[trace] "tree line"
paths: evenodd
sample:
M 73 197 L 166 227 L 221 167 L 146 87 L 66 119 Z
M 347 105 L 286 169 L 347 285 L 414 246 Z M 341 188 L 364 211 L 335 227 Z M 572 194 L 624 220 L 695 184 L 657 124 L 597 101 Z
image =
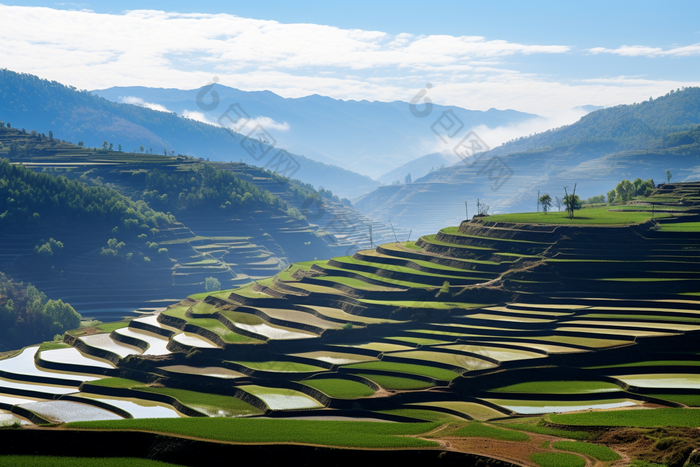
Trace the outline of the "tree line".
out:
M 34 343 L 54 339 L 68 330 L 79 328 L 81 316 L 74 310 L 72 306 L 60 300 L 51 300 L 34 286 L 30 284 L 26 285 L 12 281 L 8 276 L 0 271 L 0 349 L 5 350 L 19 348 Z
M 110 188 L 88 186 L 77 181 L 42 173 L 37 173 L 20 165 L 13 165 L 6 159 L 0 159 L 0 232 L 16 230 L 20 227 L 57 219 L 105 223 L 116 226 L 143 226 L 146 230 L 175 222 L 174 217 L 152 209 L 143 201 L 133 201 Z
M 155 208 L 175 212 L 182 210 L 194 209 L 213 210 L 217 209 L 249 211 L 272 209 L 287 210 L 287 204 L 282 200 L 272 195 L 269 191 L 260 189 L 251 183 L 237 177 L 234 173 L 205 164 L 192 167 L 188 171 L 176 172 L 167 172 L 156 168 L 147 172 L 137 172 L 132 175 L 132 181 L 135 185 L 143 190 L 143 199 Z

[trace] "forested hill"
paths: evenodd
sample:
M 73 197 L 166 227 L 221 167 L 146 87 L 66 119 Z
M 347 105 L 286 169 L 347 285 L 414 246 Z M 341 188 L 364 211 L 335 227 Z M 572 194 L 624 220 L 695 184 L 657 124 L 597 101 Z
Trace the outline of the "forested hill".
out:
M 664 96 L 639 103 L 618 106 L 602 109 L 588 114 L 575 123 L 528 137 L 523 137 L 494 149 L 493 154 L 505 154 L 540 148 L 577 145 L 587 143 L 593 143 L 611 150 L 653 149 L 666 146 L 668 135 L 690 129 L 700 124 L 700 87 L 691 87 L 669 92 Z
M 79 181 L 99 185 L 106 180 L 100 170 L 105 162 L 127 162 L 125 170 L 120 170 L 122 176 L 108 182 L 113 187 L 117 187 L 135 201 L 145 201 L 156 210 L 177 214 L 189 211 L 201 215 L 208 215 L 213 211 L 253 212 L 257 210 L 288 211 L 287 203 L 269 192 L 227 170 L 222 170 L 213 164 L 204 163 L 187 156 L 173 157 L 169 156 L 122 153 L 113 149 L 96 149 L 77 146 L 54 137 L 52 131 L 48 136 L 35 130 L 28 131 L 9 127 L 0 119 L 0 157 L 5 156 L 14 161 L 32 166 L 42 163 L 43 170 L 57 171 L 52 163 L 64 164 L 69 160 L 82 161 L 86 164 L 67 165 L 61 174 L 69 178 L 79 178 L 75 175 L 80 172 Z M 324 189 L 316 190 L 310 185 L 297 180 L 291 180 L 260 169 L 260 176 L 271 176 L 285 187 L 291 197 L 298 205 L 309 204 L 313 198 L 324 197 L 339 204 L 341 200 L 330 191 Z M 80 165 L 84 167 L 91 166 L 88 170 L 76 170 Z M 300 213 L 294 212 L 294 216 L 298 217 Z
M 261 142 L 256 143 L 267 156 L 256 161 L 240 144 L 245 136 L 220 127 L 181 117 L 174 113 L 157 111 L 133 105 L 116 103 L 90 93 L 52 81 L 44 80 L 33 75 L 17 73 L 0 68 L 0 118 L 17 128 L 33 129 L 48 135 L 50 131 L 64 139 L 77 144 L 82 141 L 85 146 L 101 147 L 105 140 L 116 150 L 120 147 L 126 152 L 147 152 L 157 154 L 187 154 L 191 156 L 220 161 L 245 161 L 263 166 L 271 162 L 276 150 Z M 379 185 L 372 179 L 338 167 L 325 164 L 309 159 L 301 155 L 292 155 L 297 163 L 294 177 L 318 187 L 322 185 L 345 197 L 354 197 Z
M 68 304 L 60 300 L 48 299 L 46 295 L 30 284 L 26 286 L 13 281 L 6 275 L 0 272 L 0 352 L 17 348 L 58 337 L 66 331 L 77 328 L 80 324 L 80 315 Z
M 0 166 L 0 271 L 11 274 L 17 281 L 32 282 L 53 298 L 64 299 L 80 311 L 101 314 L 114 307 L 122 310 L 187 294 L 203 292 L 208 279 L 216 279 L 222 290 L 274 275 L 292 262 L 354 253 L 367 238 L 370 222 L 329 190 L 316 190 L 311 186 L 247 164 L 207 162 L 191 157 L 125 153 L 116 150 L 79 147 L 60 140 L 58 135 L 9 128 L 0 121 L 0 160 L 5 157 Z M 373 222 L 374 241 L 388 241 L 389 227 Z
M 57 222 L 80 222 L 84 228 L 90 226 L 129 231 L 147 231 L 174 223 L 176 219 L 171 215 L 155 211 L 143 202 L 135 202 L 111 188 L 93 187 L 65 178 L 34 172 L 19 165 L 13 165 L 6 159 L 0 159 L 0 232 L 19 231 Z
M 393 224 L 423 234 L 461 221 L 465 213 L 465 201 L 469 202 L 469 212 L 473 215 L 476 202 L 489 207 L 491 213 L 501 213 L 537 210 L 538 192 L 561 198 L 575 186 L 582 199 L 603 195 L 624 179 L 653 179 L 656 183 L 666 180 L 669 172 L 673 181 L 694 181 L 700 179 L 700 88 L 686 88 L 646 102 L 598 110 L 571 125 L 508 143 L 465 163 L 460 163 L 437 170 L 407 184 L 380 188 L 356 201 L 354 205 L 367 216 L 377 218 L 392 218 Z

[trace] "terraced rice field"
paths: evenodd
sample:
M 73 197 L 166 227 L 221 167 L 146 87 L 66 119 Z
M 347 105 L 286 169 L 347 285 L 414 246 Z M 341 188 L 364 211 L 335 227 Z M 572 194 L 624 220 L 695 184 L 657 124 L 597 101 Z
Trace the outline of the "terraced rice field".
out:
M 599 381 L 579 381 L 574 380 L 570 381 L 543 381 L 520 383 L 513 385 L 493 389 L 492 392 L 518 393 L 531 394 L 583 394 L 613 392 L 620 391 L 621 388 L 617 385 L 612 383 Z
M 122 344 L 115 341 L 107 334 L 97 334 L 79 338 L 87 345 L 99 349 L 106 350 L 106 351 L 117 355 L 121 358 L 131 355 L 137 355 L 141 353 L 140 349 L 127 345 Z
M 450 381 L 461 375 L 458 372 L 428 365 L 423 365 L 408 363 L 400 363 L 389 361 L 378 361 L 372 362 L 348 365 L 344 367 L 345 369 L 360 372 L 364 370 L 382 371 L 399 374 L 403 374 L 424 376 L 438 380 Z
M 374 342 L 370 342 L 368 343 L 363 343 L 348 345 L 338 345 L 337 347 L 341 348 L 346 347 L 350 348 L 365 349 L 372 350 L 379 353 L 382 352 L 388 352 L 408 350 L 413 348 L 408 346 L 392 343 Z
M 517 225 L 500 216 L 478 218 L 413 242 L 391 244 L 330 260 L 293 265 L 277 275 L 241 288 L 195 295 L 161 312 L 102 329 L 102 334 L 68 336 L 65 342 L 82 348 L 30 348 L 0 363 L 0 409 L 24 406 L 47 418 L 67 417 L 65 407 L 86 406 L 72 419 L 105 420 L 71 427 L 111 429 L 156 429 L 203 438 L 242 442 L 318 440 L 325 435 L 336 445 L 435 447 L 433 441 L 402 436 L 398 432 L 442 439 L 456 448 L 481 441 L 525 444 L 542 454 L 566 454 L 568 460 L 610 455 L 581 444 L 542 444 L 539 436 L 586 440 L 589 432 L 547 425 L 553 423 L 646 426 L 677 423 L 694 427 L 696 409 L 670 409 L 680 404 L 700 406 L 697 336 L 700 331 L 700 302 L 697 287 L 700 259 L 693 230 L 662 228 L 675 222 L 628 224 L 645 220 L 650 213 L 593 208 L 581 213 L 572 226 L 550 213 L 545 224 L 533 213 L 510 219 L 538 222 Z M 375 419 L 363 435 L 321 417 Z M 224 243 L 242 241 L 205 238 L 197 248 L 218 252 Z M 182 266 L 200 269 L 217 265 L 205 257 L 197 257 Z M 518 462 L 542 465 L 564 457 L 532 457 L 528 455 Z M 380 430 L 373 425 L 393 425 L 397 429 L 370 441 L 366 434 Z M 52 399 L 77 394 L 85 403 Z M 160 424 L 157 419 L 170 417 L 171 426 Z M 141 420 L 115 420 L 128 414 Z M 218 420 L 237 417 L 269 420 Z M 279 420 L 283 415 L 308 420 Z M 1 413 L 0 421 L 15 419 Z
M 362 362 L 373 361 L 377 359 L 375 357 L 359 354 L 322 351 L 317 351 L 315 352 L 311 352 L 296 354 L 292 356 L 314 359 L 336 365 L 343 365 Z
M 455 353 L 416 350 L 415 351 L 391 353 L 391 358 L 404 358 L 412 360 L 443 363 L 443 364 L 461 368 L 465 370 L 478 370 L 495 367 L 494 363 L 471 356 Z M 446 348 L 441 346 L 439 348 Z
M 357 381 L 331 378 L 324 378 L 322 379 L 316 379 L 304 380 L 303 384 L 317 389 L 331 397 L 342 399 L 356 399 L 371 396 L 376 392 L 366 385 Z
M 439 348 L 451 351 L 472 353 L 486 357 L 498 361 L 507 361 L 522 360 L 546 357 L 542 353 L 538 353 L 529 351 L 495 347 L 472 345 L 448 345 L 446 346 L 440 346 Z
M 39 397 L 51 398 L 52 395 L 56 395 L 69 394 L 77 392 L 77 387 L 66 386 L 45 384 L 37 384 L 11 380 L 3 378 L 0 378 L 0 392 L 4 392 L 7 393 L 7 390 L 26 391 L 32 393 L 42 394 Z
M 472 402 L 456 401 L 437 401 L 433 402 L 417 403 L 410 405 L 442 408 L 460 413 L 472 419 L 482 421 L 504 417 L 508 413 L 499 411 L 493 408 L 480 404 Z
M 390 376 L 379 374 L 367 374 L 357 373 L 358 376 L 361 376 L 375 383 L 386 390 L 417 390 L 426 389 L 434 386 L 434 383 L 422 380 L 419 380 L 408 377 Z
M 58 422 L 89 421 L 118 420 L 122 418 L 112 412 L 96 407 L 90 405 L 66 401 L 50 401 L 46 402 L 38 402 L 20 405 L 20 407 L 31 411 L 51 421 Z
M 594 400 L 590 401 L 559 401 L 553 400 L 549 401 L 529 400 L 485 399 L 486 401 L 520 414 L 535 414 L 552 413 L 569 412 L 596 409 L 610 409 L 640 405 L 639 401 L 627 399 Z
M 148 344 L 148 348 L 141 354 L 145 355 L 166 355 L 172 352 L 166 348 L 170 340 L 166 338 L 149 332 L 131 328 L 123 328 L 115 331 L 116 334 L 129 337 L 146 342 Z
M 179 418 L 184 416 L 171 406 L 156 402 L 136 398 L 118 397 L 113 397 L 101 395 L 87 394 L 81 394 L 81 397 L 91 400 L 95 400 L 123 410 L 130 414 L 135 419 L 166 418 Z
M 244 374 L 236 371 L 221 367 L 194 367 L 186 365 L 173 365 L 169 366 L 164 366 L 159 368 L 168 372 L 186 375 L 198 375 L 216 378 L 229 379 L 239 378 L 245 376 Z
M 340 329 L 342 324 L 325 320 L 305 312 L 292 310 L 265 308 L 259 308 L 264 314 L 273 319 L 277 319 L 287 321 L 294 323 L 304 324 L 324 329 Z
M 272 326 L 268 324 L 264 323 L 252 325 L 248 324 L 236 323 L 236 327 L 249 332 L 266 337 L 273 340 L 282 340 L 305 339 L 315 338 L 319 336 L 312 333 L 295 331 L 280 327 Z
M 634 374 L 614 377 L 621 381 L 632 386 L 648 388 L 681 389 L 700 389 L 700 374 L 672 374 L 674 373 L 660 374 L 647 373 L 645 374 Z
M 188 347 L 192 347 L 206 349 L 210 349 L 217 348 L 217 345 L 203 338 L 196 334 L 190 333 L 179 333 L 172 337 L 173 340 Z
M 59 349 L 43 351 L 39 352 L 40 361 L 41 360 L 51 363 L 55 363 L 69 365 L 75 365 L 85 369 L 84 373 L 94 373 L 88 369 L 94 367 L 106 369 L 111 369 L 115 367 L 114 365 L 104 360 L 88 357 L 83 354 L 74 347 L 63 349 Z
M 43 378 L 55 378 L 79 382 L 88 381 L 93 381 L 100 378 L 94 376 L 65 372 L 53 371 L 37 367 L 34 361 L 35 355 L 39 347 L 37 346 L 31 346 L 22 350 L 17 356 L 0 361 L 0 371 L 22 376 L 35 376 Z
M 307 364 L 289 361 L 275 361 L 267 360 L 265 361 L 236 361 L 235 363 L 239 364 L 251 369 L 271 372 L 294 373 L 315 372 L 324 371 L 323 367 Z
M 271 388 L 254 385 L 239 386 L 240 389 L 249 393 L 259 398 L 272 410 L 292 410 L 321 408 L 323 405 L 314 399 L 298 391 L 290 389 Z

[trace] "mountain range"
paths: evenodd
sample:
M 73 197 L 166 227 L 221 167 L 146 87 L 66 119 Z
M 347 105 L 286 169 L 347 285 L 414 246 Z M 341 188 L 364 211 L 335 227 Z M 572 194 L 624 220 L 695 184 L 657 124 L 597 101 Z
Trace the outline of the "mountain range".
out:
M 394 225 L 423 234 L 432 232 L 446 225 L 457 225 L 469 211 L 470 216 L 476 213 L 476 200 L 489 207 L 489 213 L 536 211 L 538 194 L 548 193 L 553 197 L 563 198 L 566 186 L 570 193 L 576 185 L 578 194 L 582 199 L 607 193 L 623 179 L 654 179 L 657 183 L 666 180 L 666 170 L 670 170 L 674 181 L 690 181 L 700 179 L 700 88 L 685 88 L 645 102 L 601 109 L 584 116 L 576 123 L 510 142 L 485 153 L 478 153 L 463 162 L 434 171 L 410 183 L 380 187 L 356 201 L 354 205 L 367 216 L 387 222 L 389 218 Z
M 439 141 L 431 127 L 436 116 L 449 111 L 466 130 L 481 125 L 492 128 L 516 124 L 539 116 L 512 110 L 490 109 L 486 111 L 469 110 L 458 107 L 433 104 L 430 118 L 420 118 L 421 105 L 417 116 L 412 113 L 408 102 L 396 101 L 392 102 L 341 100 L 315 95 L 298 98 L 284 98 L 269 91 L 248 92 L 217 84 L 211 84 L 205 88 L 186 90 L 137 87 L 115 87 L 91 92 L 115 102 L 130 102 L 174 112 L 216 124 L 222 123 L 237 128 L 250 116 L 250 122 L 241 131 L 244 135 L 258 123 L 268 132 L 267 138 L 275 141 L 277 146 L 324 163 L 337 166 L 375 178 L 417 158 L 433 152 Z M 235 125 L 232 120 L 243 118 Z

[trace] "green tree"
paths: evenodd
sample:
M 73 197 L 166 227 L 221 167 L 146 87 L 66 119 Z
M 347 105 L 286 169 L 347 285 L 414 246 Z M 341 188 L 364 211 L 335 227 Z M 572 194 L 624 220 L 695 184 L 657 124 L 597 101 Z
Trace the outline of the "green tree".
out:
M 103 150 L 107 150 L 108 148 L 108 142 L 105 140 L 102 145 Z
M 634 195 L 635 191 L 634 185 L 628 180 L 622 180 L 617 186 L 615 190 L 616 192 L 615 200 L 619 202 L 626 202 L 632 199 Z
M 563 202 L 566 207 L 568 213 L 570 218 L 573 219 L 575 210 L 581 210 L 582 204 L 579 196 L 574 194 L 570 195 L 565 195 Z
M 574 211 L 581 208 L 581 203 L 579 197 L 575 194 L 577 185 L 575 183 L 573 192 L 570 196 L 568 193 L 567 186 L 564 187 L 565 193 L 563 200 L 564 205 L 565 205 L 570 219 L 574 219 Z
M 404 182 L 406 183 L 404 184 L 408 184 L 412 183 L 412 178 L 410 173 L 408 173 L 405 178 Z
M 49 134 L 49 140 L 52 141 L 53 141 L 54 137 L 53 138 L 53 133 L 50 129 Z
M 209 277 L 205 279 L 205 290 L 208 292 L 221 290 L 221 285 L 219 280 L 213 277 Z
M 670 183 L 671 177 L 672 179 L 672 174 L 670 170 L 666 170 L 666 173 L 667 183 Z
M 450 284 L 448 281 L 444 281 L 442 286 L 439 291 L 437 295 L 438 297 L 443 294 L 448 294 L 450 291 Z
M 118 144 L 118 152 L 122 152 L 122 148 L 121 144 Z
M 552 204 L 552 199 L 550 195 L 548 194 L 544 194 L 539 198 L 539 202 L 543 209 L 543 211 L 546 215 L 548 211 Z
M 45 336 L 52 336 L 58 334 L 62 334 L 68 330 L 80 327 L 80 315 L 74 310 L 72 306 L 59 300 L 48 300 L 42 311 L 42 319 L 45 327 L 42 331 Z

